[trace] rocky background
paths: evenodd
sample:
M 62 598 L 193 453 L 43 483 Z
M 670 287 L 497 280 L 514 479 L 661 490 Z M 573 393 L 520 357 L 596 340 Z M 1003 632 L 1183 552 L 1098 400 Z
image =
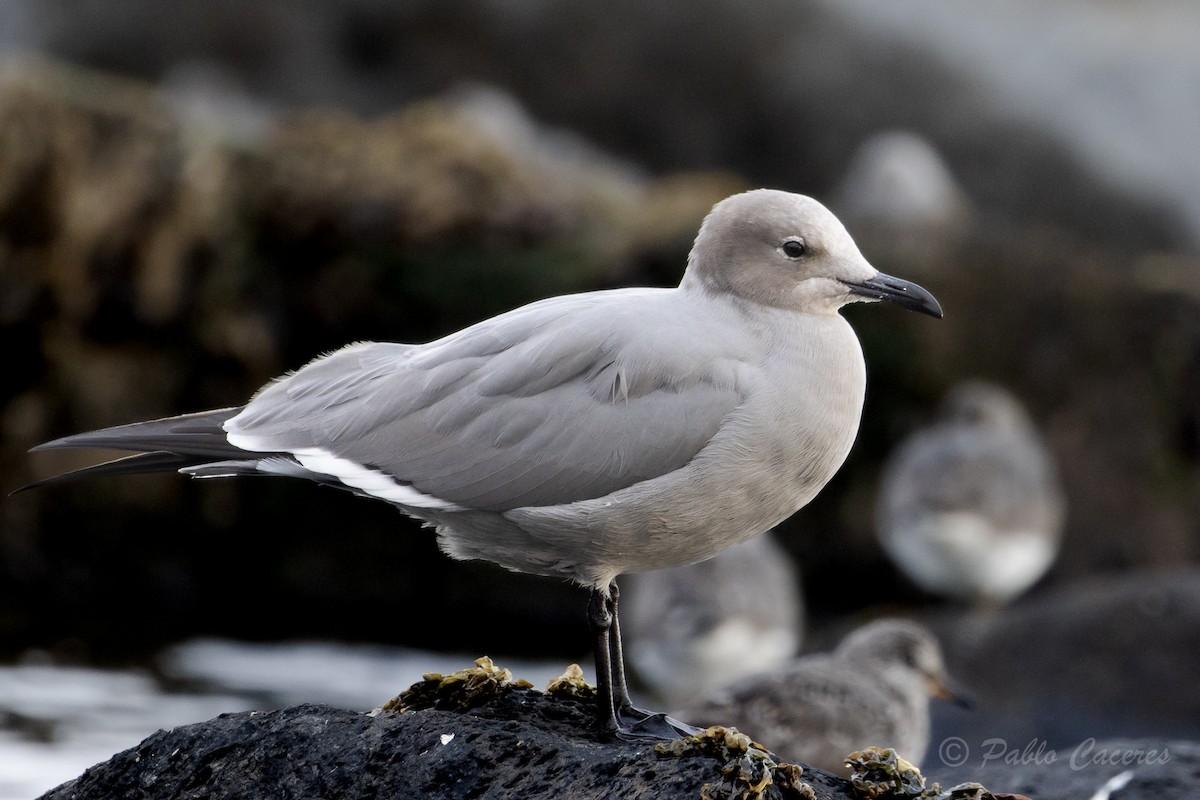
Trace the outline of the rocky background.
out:
M 82 463 L 74 453 L 26 455 L 27 447 L 68 432 L 241 402 L 267 379 L 354 339 L 426 340 L 540 296 L 619 285 L 676 283 L 698 222 L 717 198 L 759 184 L 813 194 L 837 210 L 876 267 L 925 284 L 948 311 L 941 323 L 889 309 L 847 310 L 866 347 L 870 379 L 863 427 L 851 459 L 820 497 L 780 531 L 803 571 L 811 631 L 882 610 L 940 611 L 887 564 L 872 535 L 872 502 L 882 459 L 956 381 L 976 376 L 1010 387 L 1029 407 L 1059 462 L 1070 508 L 1062 557 L 1027 603 L 1125 575 L 1153 587 L 1158 571 L 1200 561 L 1200 224 L 1194 194 L 1198 16 L 1188 3 L 997 3 L 985 16 L 932 0 L 918 2 L 919 29 L 868 3 L 703 0 L 690 4 L 353 0 L 335 3 L 113 0 L 105 3 L 11 1 L 0 14 L 0 258 L 0 488 L 5 490 Z M 68 659 L 124 662 L 196 633 L 267 639 L 309 636 L 575 659 L 587 651 L 583 594 L 570 586 L 443 558 L 429 536 L 387 506 L 286 481 L 200 483 L 164 476 L 93 483 L 17 495 L 0 502 L 0 657 L 42 647 Z M 895 156 L 919 177 L 897 185 L 862 149 L 877 133 L 910 130 L 945 161 Z M 988 658 L 964 645 L 960 665 Z M 1031 659 L 997 646 L 995 658 Z

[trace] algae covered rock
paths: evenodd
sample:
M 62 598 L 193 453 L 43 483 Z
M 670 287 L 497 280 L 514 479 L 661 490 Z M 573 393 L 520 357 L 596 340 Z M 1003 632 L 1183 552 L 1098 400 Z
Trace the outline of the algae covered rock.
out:
M 702 797 L 733 797 L 763 799 L 856 800 L 846 780 L 776 762 L 739 733 L 722 729 L 674 747 L 656 748 L 653 743 L 616 740 L 594 730 L 594 696 L 579 687 L 572 670 L 553 682 L 555 694 L 541 693 L 484 658 L 474 667 L 447 675 L 431 675 L 401 695 L 402 701 L 366 715 L 313 704 L 272 711 L 223 715 L 211 721 L 159 732 L 43 796 L 47 800 L 89 800 L 122 796 L 179 800 L 222 797 L 309 797 L 586 798 L 631 797 L 697 800 Z

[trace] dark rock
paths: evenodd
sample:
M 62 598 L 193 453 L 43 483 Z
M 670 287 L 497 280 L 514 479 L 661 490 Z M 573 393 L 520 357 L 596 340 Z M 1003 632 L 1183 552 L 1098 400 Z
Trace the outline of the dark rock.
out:
M 1088 739 L 1072 746 L 1025 753 L 1020 749 L 994 752 L 990 763 L 981 764 L 978 758 L 956 770 L 939 770 L 937 776 L 946 786 L 960 776 L 965 780 L 978 780 L 994 790 L 1024 793 L 1037 800 L 1168 800 L 1192 800 L 1200 795 L 1200 742 L 1164 739 Z
M 1067 748 L 1082 740 L 1121 737 L 1194 738 L 1200 727 L 1200 695 L 1195 686 L 1196 658 L 1200 650 L 1200 569 L 1168 571 L 1143 571 L 1117 579 L 1096 579 L 1031 596 L 1004 610 L 966 614 L 930 621 L 944 644 L 949 669 L 966 683 L 976 699 L 976 708 L 969 712 L 936 704 L 934 734 L 924 766 L 931 772 L 948 754 L 939 753 L 939 744 L 955 736 L 968 749 L 970 764 L 979 765 L 981 755 L 991 749 Z
M 159 733 L 43 796 L 43 800 L 107 800 L 114 797 L 183 800 L 241 797 L 307 798 L 322 797 L 552 798 L 700 798 L 706 786 L 713 796 L 775 799 L 808 797 L 849 800 L 856 797 L 847 781 L 823 773 L 775 764 L 760 794 L 739 778 L 743 765 L 723 760 L 731 751 L 721 748 L 659 748 L 653 744 L 617 741 L 593 731 L 594 704 L 588 687 L 568 683 L 547 694 L 496 677 L 499 672 L 481 662 L 481 667 L 448 676 L 433 676 L 398 698 L 406 710 L 366 714 L 307 704 L 275 711 L 233 714 Z

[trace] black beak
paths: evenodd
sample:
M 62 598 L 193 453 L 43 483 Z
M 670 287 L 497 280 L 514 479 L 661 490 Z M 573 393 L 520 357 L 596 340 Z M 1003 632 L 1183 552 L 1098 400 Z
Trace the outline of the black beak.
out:
M 931 694 L 936 697 L 966 710 L 973 710 L 977 704 L 975 698 L 968 692 L 948 679 L 944 678 L 931 678 Z
M 849 288 L 851 293 L 871 298 L 877 300 L 893 302 L 907 309 L 924 313 L 937 318 L 943 318 L 942 308 L 934 296 L 917 284 L 884 274 L 879 272 L 874 278 L 858 283 L 843 281 Z

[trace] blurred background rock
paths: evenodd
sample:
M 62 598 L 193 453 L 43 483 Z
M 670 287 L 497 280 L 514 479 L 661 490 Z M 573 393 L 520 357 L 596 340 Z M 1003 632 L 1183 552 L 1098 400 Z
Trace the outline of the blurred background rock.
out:
M 882 461 L 953 383 L 968 375 L 1010 386 L 1029 409 L 1060 467 L 1069 512 L 1059 561 L 1017 609 L 1085 579 L 1145 573 L 1200 561 L 1200 160 L 1200 10 L 1186 0 L 1128 3 L 917 0 L 897 7 L 858 0 L 772 0 L 749 7 L 729 0 L 669 4 L 454 0 L 306 2 L 5 0 L 0 7 L 0 332 L 6 377 L 0 389 L 0 467 L 5 491 L 73 464 L 72 454 L 25 455 L 28 446 L 67 432 L 239 402 L 268 378 L 353 339 L 427 340 L 539 296 L 618 285 L 676 283 L 698 222 L 716 199 L 748 186 L 769 185 L 829 200 L 877 267 L 926 284 L 948 309 L 945 321 L 847 311 L 866 347 L 870 381 L 862 431 L 847 465 L 814 503 L 778 531 L 801 569 L 814 647 L 831 642 L 839 625 L 883 610 L 921 614 L 938 604 L 898 577 L 874 541 L 872 511 Z M 443 558 L 428 535 L 384 505 L 284 481 L 198 483 L 168 476 L 100 482 L 22 495 L 0 503 L 0 656 L 43 647 L 65 658 L 125 662 L 196 634 L 271 639 L 307 636 L 572 659 L 587 650 L 583 595 L 569 586 Z M 969 685 L 952 641 L 943 641 L 950 667 Z

